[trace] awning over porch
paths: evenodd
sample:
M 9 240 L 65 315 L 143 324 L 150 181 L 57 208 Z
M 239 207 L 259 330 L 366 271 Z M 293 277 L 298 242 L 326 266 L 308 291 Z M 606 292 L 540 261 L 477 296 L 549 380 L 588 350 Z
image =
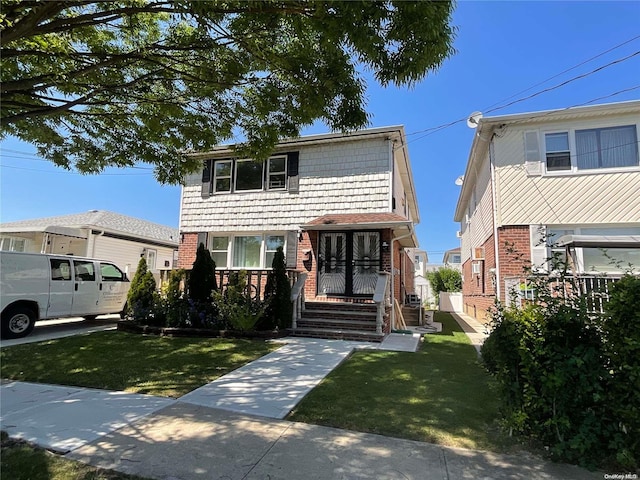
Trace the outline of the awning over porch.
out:
M 361 213 L 357 214 L 327 214 L 316 218 L 300 227 L 305 230 L 326 231 L 371 230 L 375 230 L 392 229 L 394 238 L 400 237 L 397 242 L 404 247 L 415 247 L 418 245 L 416 236 L 413 227 L 413 222 L 397 214 L 391 213 Z
M 640 236 L 634 235 L 564 235 L 559 238 L 556 243 L 559 247 L 605 248 L 640 248 Z
M 26 226 L 0 227 L 0 233 L 7 234 L 32 233 L 54 234 L 57 235 L 86 239 L 88 236 L 86 231 L 82 229 L 52 225 L 44 227 L 40 226 Z

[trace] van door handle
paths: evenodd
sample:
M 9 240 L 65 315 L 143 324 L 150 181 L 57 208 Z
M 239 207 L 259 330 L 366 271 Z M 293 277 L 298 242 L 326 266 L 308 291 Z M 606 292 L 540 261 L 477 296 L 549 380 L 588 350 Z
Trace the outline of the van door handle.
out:
M 78 291 L 78 288 L 79 284 L 77 283 L 75 283 L 75 291 Z
M 102 288 L 103 286 L 101 282 L 99 285 L 99 290 L 102 291 Z

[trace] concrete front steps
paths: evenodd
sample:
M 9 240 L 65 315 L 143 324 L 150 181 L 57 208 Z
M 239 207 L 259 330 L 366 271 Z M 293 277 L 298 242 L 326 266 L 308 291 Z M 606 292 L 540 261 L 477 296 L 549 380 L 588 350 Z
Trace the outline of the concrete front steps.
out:
M 291 336 L 373 342 L 381 342 L 385 335 L 376 333 L 376 325 L 377 305 L 368 303 L 329 302 L 307 302 L 295 329 L 291 329 Z

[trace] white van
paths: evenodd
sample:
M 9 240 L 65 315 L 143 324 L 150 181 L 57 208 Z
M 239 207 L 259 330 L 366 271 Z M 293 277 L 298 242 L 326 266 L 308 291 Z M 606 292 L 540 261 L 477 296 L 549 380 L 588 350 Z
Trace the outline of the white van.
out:
M 60 255 L 8 252 L 0 252 L 0 282 L 1 338 L 17 338 L 26 336 L 32 331 L 37 320 L 68 317 L 83 317 L 91 320 L 98 315 L 123 312 L 130 284 L 126 274 L 113 263 L 94 259 Z

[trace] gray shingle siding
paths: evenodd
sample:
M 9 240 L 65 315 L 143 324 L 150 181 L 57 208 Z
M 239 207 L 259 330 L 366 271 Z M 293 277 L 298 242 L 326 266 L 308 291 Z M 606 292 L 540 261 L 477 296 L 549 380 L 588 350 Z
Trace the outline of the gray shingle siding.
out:
M 300 188 L 298 193 L 272 191 L 223 194 L 214 194 L 204 200 L 201 196 L 201 177 L 195 174 L 189 177 L 183 189 L 182 202 L 181 230 L 186 233 L 204 231 L 263 231 L 268 230 L 281 231 L 294 229 L 318 216 L 328 213 L 373 213 L 390 211 L 389 194 L 391 174 L 389 170 L 389 143 L 381 138 L 301 147 L 299 163 Z

